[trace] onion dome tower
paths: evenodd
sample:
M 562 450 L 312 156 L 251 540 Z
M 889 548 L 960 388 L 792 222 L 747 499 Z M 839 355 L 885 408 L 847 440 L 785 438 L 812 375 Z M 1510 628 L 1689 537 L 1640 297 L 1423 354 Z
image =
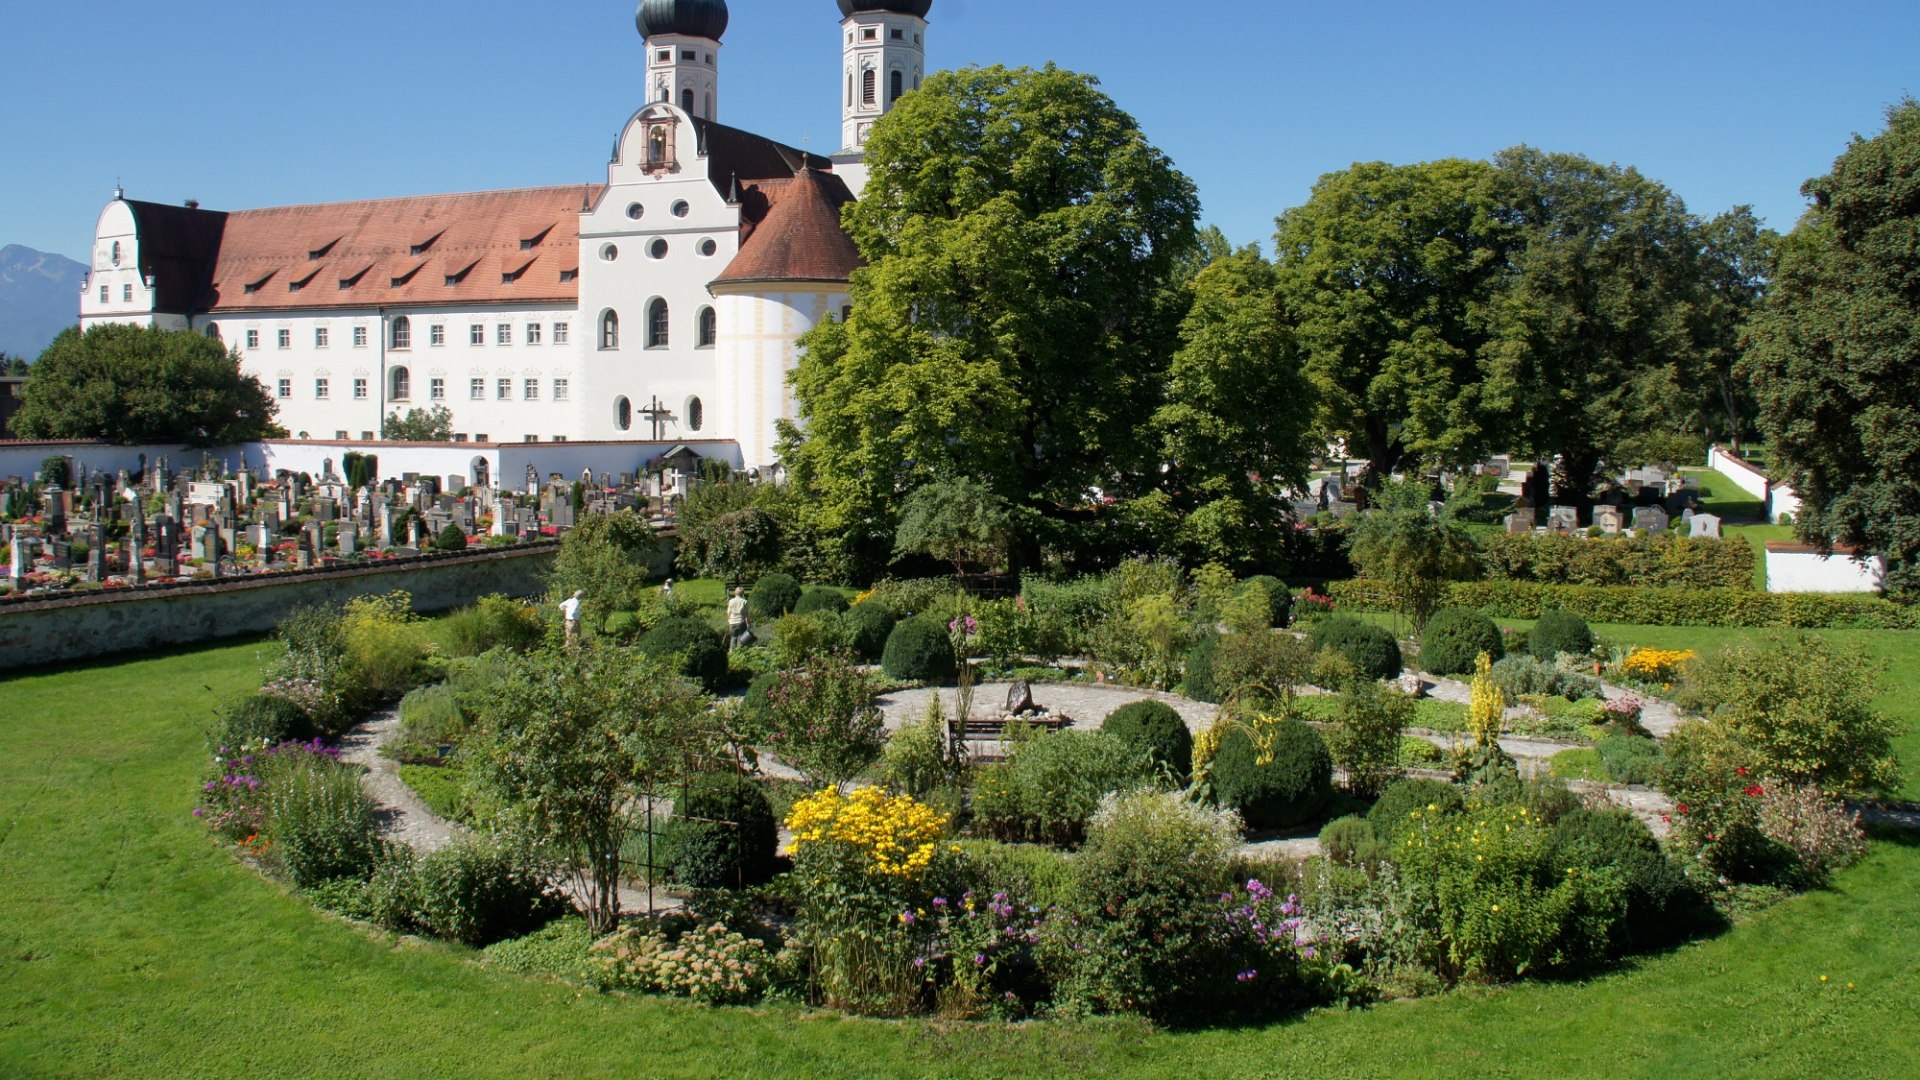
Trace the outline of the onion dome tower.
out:
M 856 158 L 863 152 L 872 124 L 905 94 L 919 88 L 924 72 L 924 39 L 932 0 L 837 0 L 843 17 L 844 79 L 842 150 L 834 158 Z
M 726 0 L 642 0 L 636 12 L 636 24 L 647 46 L 647 99 L 677 104 L 685 113 L 709 120 L 718 119 L 717 61 L 723 36 L 730 20 Z

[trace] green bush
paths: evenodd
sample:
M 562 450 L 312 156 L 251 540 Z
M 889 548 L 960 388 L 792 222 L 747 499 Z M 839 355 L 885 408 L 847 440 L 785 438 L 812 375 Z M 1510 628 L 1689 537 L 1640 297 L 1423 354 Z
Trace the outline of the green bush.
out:
M 1485 653 L 1495 662 L 1505 657 L 1505 648 L 1501 632 L 1491 619 L 1476 610 L 1461 608 L 1444 608 L 1433 615 L 1421 635 L 1419 659 L 1422 668 L 1430 674 L 1446 676 L 1469 675 L 1474 671 L 1478 656 Z
M 792 610 L 796 614 L 807 614 L 815 612 L 840 613 L 849 611 L 849 603 L 843 593 L 836 589 L 823 586 L 807 586 Z
M 1249 729 L 1236 724 L 1222 738 L 1210 764 L 1208 773 L 1217 804 L 1237 811 L 1251 829 L 1285 828 L 1314 819 L 1331 800 L 1332 757 L 1319 733 L 1300 720 L 1286 719 L 1265 726 L 1258 737 Z
M 489 595 L 456 612 L 445 621 L 449 655 L 464 657 L 478 656 L 494 648 L 504 648 L 519 652 L 529 651 L 541 644 L 547 629 L 537 611 L 525 603 L 500 595 Z
M 640 639 L 638 647 L 641 652 L 660 658 L 676 655 L 681 658 L 680 673 L 699 682 L 711 694 L 725 691 L 729 676 L 727 652 L 718 635 L 701 619 L 690 617 L 666 618 Z
M 807 613 L 795 613 L 780 618 L 772 623 L 769 646 L 779 667 L 792 667 L 800 665 L 816 654 L 832 651 L 843 651 L 849 648 L 849 635 L 842 616 L 825 610 Z
M 1330 821 L 1320 832 L 1319 839 L 1322 854 L 1338 865 L 1353 867 L 1366 866 L 1378 862 L 1384 850 L 1369 821 L 1355 814 Z
M 1181 690 L 1184 696 L 1203 702 L 1218 703 L 1221 699 L 1215 671 L 1221 635 L 1204 629 L 1186 655 Z
M 883 651 L 882 669 L 889 678 L 907 682 L 944 683 L 957 675 L 957 661 L 946 626 L 935 619 L 923 615 L 902 620 L 890 632 Z
M 1613 955 L 1672 944 L 1690 935 L 1711 919 L 1711 908 L 1680 866 L 1668 858 L 1645 824 L 1625 809 L 1614 808 L 1597 811 L 1579 809 L 1555 822 L 1546 857 L 1546 866 L 1618 875 L 1625 882 L 1625 913 L 1612 927 L 1609 950 Z
M 1335 615 L 1316 621 L 1309 634 L 1309 641 L 1315 651 L 1332 650 L 1347 659 L 1362 677 L 1377 680 L 1395 679 L 1403 670 L 1403 657 L 1398 643 L 1393 634 L 1384 628 L 1346 615 Z
M 1752 590 L 1756 557 L 1754 547 L 1739 536 L 1720 539 L 1686 537 L 1673 533 L 1592 539 L 1574 536 L 1499 533 L 1480 537 L 1481 562 L 1489 577 L 1504 580 L 1579 586 L 1650 586 L 1663 588 Z
M 742 706 L 742 719 L 751 730 L 758 731 L 771 723 L 772 715 L 770 709 L 769 694 L 779 680 L 779 671 L 760 673 L 751 679 Z
M 963 839 L 958 842 L 963 868 L 961 872 L 970 882 L 975 895 L 988 896 L 1000 891 L 1044 909 L 1069 901 L 1073 879 L 1073 863 L 1068 857 L 1050 847 L 1030 844 L 1010 844 L 984 839 Z
M 1543 613 L 1531 631 L 1529 643 L 1531 651 L 1536 658 L 1551 662 L 1561 653 L 1580 658 L 1587 655 L 1593 650 L 1593 636 L 1585 621 L 1569 612 L 1555 609 Z
M 305 709 L 284 697 L 266 694 L 256 694 L 232 703 L 223 709 L 209 737 L 214 748 L 238 749 L 256 741 L 264 741 L 269 747 L 290 741 L 308 741 L 320 733 Z
M 1559 751 L 1552 756 L 1549 762 L 1549 771 L 1552 776 L 1565 780 L 1581 780 L 1599 783 L 1608 782 L 1610 778 L 1597 749 L 1581 747 Z
M 360 781 L 362 770 L 321 754 L 300 754 L 298 763 L 267 784 L 269 811 L 268 833 L 273 842 L 273 850 L 296 885 L 306 889 L 330 880 L 346 878 L 366 880 L 372 873 L 380 843 L 374 808 Z
M 498 942 L 486 948 L 484 954 L 487 965 L 515 974 L 577 979 L 586 968 L 593 936 L 585 920 L 578 917 L 564 917 L 526 935 Z
M 1286 584 L 1277 578 L 1267 575 L 1256 575 L 1246 579 L 1245 584 L 1259 587 L 1267 593 L 1273 627 L 1286 627 L 1291 619 L 1292 593 Z
M 1324 734 L 1335 764 L 1346 773 L 1348 789 L 1358 796 L 1374 795 L 1400 775 L 1403 731 L 1414 723 L 1417 707 L 1414 698 L 1376 683 L 1367 683 L 1340 697 L 1338 707 Z
M 761 884 L 772 878 L 778 842 L 778 828 L 771 805 L 761 787 L 735 773 L 702 776 L 690 783 L 685 799 L 679 800 L 662 836 L 663 861 L 673 882 L 693 888 L 739 888 Z
M 1417 736 L 1403 736 L 1400 741 L 1399 764 L 1402 769 L 1429 768 L 1437 768 L 1445 759 L 1445 752 L 1436 744 Z
M 1920 606 L 1903 606 L 1875 596 L 1844 594 L 1770 593 L 1749 589 L 1697 589 L 1544 585 L 1532 582 L 1482 581 L 1452 584 L 1446 598 L 1450 605 L 1476 608 L 1497 619 L 1536 619 L 1546 610 L 1563 609 L 1595 623 L 1762 628 L 1837 629 L 1920 629 Z M 1342 609 L 1352 611 L 1392 611 L 1392 594 L 1378 583 L 1357 579 L 1334 581 L 1328 589 Z
M 453 821 L 469 822 L 473 815 L 472 796 L 468 786 L 467 774 L 461 759 L 454 756 L 445 764 L 413 763 L 402 764 L 399 769 L 400 780 L 435 814 Z
M 1082 577 L 1064 581 L 1049 581 L 1029 576 L 1023 580 L 1022 594 L 1030 611 L 1056 628 L 1060 638 L 1060 655 L 1092 653 L 1094 634 L 1116 600 L 1117 583 L 1109 577 Z
M 608 616 L 603 628 L 603 633 L 621 643 L 631 642 L 641 631 L 639 619 L 634 612 L 618 611 Z
M 1601 682 L 1592 676 L 1569 672 L 1554 663 L 1540 660 L 1533 656 L 1514 654 L 1492 665 L 1491 676 L 1512 703 L 1535 696 L 1564 698 L 1568 701 L 1578 701 L 1600 695 Z
M 526 934 L 565 914 L 567 902 L 551 887 L 543 871 L 515 849 L 489 837 L 469 835 L 420 858 L 414 875 L 420 926 L 433 935 L 477 947 Z
M 797 580 L 790 575 L 782 573 L 771 573 L 760 578 L 751 589 L 749 596 L 750 611 L 757 620 L 771 621 L 793 612 L 802 597 L 801 588 Z
M 875 662 L 881 659 L 889 636 L 900 618 L 893 611 L 876 603 L 869 602 L 851 606 L 843 620 L 849 636 L 849 644 L 857 657 L 864 662 Z
M 437 550 L 449 552 L 466 550 L 468 546 L 468 536 L 458 525 L 450 523 L 434 538 L 434 546 Z
M 883 751 L 879 779 L 887 787 L 925 802 L 952 805 L 956 810 L 969 771 L 970 761 L 964 746 L 949 738 L 939 696 L 929 697 L 928 708 L 922 717 L 902 723 L 888 739 Z
M 1175 710 L 1164 703 L 1149 700 L 1130 703 L 1109 714 L 1101 729 L 1118 738 L 1147 759 L 1156 770 L 1165 768 L 1177 786 L 1185 786 L 1191 774 L 1193 739 L 1187 724 Z
M 980 768 L 974 798 L 974 828 L 979 835 L 1006 841 L 1073 845 L 1082 839 L 1086 824 L 1106 794 L 1149 784 L 1152 775 L 1141 750 L 1108 732 L 1067 732 L 1034 735 L 1014 742 L 1004 763 Z
M 1387 787 L 1369 810 L 1367 818 L 1381 840 L 1391 840 L 1408 822 L 1415 810 L 1433 813 L 1454 813 L 1464 809 L 1465 801 L 1460 789 L 1453 784 L 1427 778 L 1413 778 L 1399 781 Z
M 1596 752 L 1608 779 L 1615 783 L 1649 786 L 1656 784 L 1662 775 L 1664 758 L 1658 742 L 1651 738 L 1611 736 L 1598 741 Z

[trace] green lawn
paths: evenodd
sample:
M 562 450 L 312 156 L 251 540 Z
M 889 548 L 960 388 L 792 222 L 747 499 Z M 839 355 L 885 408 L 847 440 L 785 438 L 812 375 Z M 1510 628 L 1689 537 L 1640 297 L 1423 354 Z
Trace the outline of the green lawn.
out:
M 1735 485 L 1730 479 L 1716 470 L 1701 468 L 1681 469 L 1686 474 L 1701 477 L 1703 509 L 1730 522 L 1765 520 L 1765 504 Z
M 1727 539 L 1739 538 L 1744 539 L 1754 548 L 1755 562 L 1753 587 L 1760 591 L 1767 591 L 1766 555 L 1766 544 L 1770 542 L 1789 541 L 1795 539 L 1792 526 L 1772 525 L 1735 525 L 1723 527 L 1723 534 Z
M 1843 876 L 1833 890 L 1793 900 L 1728 934 L 1592 982 L 1475 992 L 1262 1028 L 1157 1035 L 1134 1023 L 979 1028 L 844 1020 L 791 1009 L 711 1010 L 670 1001 L 614 999 L 483 969 L 465 949 L 380 937 L 323 915 L 230 859 L 189 816 L 203 751 L 199 724 L 219 698 L 253 685 L 261 647 L 245 644 L 0 680 L 0 1076 L 524 1077 L 529 1076 L 956 1076 L 1141 1075 L 1764 1077 L 1912 1075 L 1912 992 L 1920 976 L 1920 848 L 1912 838 L 1876 844 L 1869 862 Z

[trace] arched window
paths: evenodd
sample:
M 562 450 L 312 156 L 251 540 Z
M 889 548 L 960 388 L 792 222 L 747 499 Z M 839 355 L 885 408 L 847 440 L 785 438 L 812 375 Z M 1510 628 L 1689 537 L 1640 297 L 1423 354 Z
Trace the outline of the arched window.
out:
M 717 315 L 713 307 L 702 307 L 699 312 L 697 318 L 697 325 L 696 346 L 702 348 L 712 348 L 717 342 Z
M 692 88 L 683 88 L 681 96 L 681 105 L 683 110 L 690 114 L 694 111 L 695 94 Z
M 707 91 L 704 96 L 704 103 L 705 107 L 704 114 L 705 118 L 710 120 L 714 118 L 713 92 Z
M 120 241 L 114 241 L 111 246 L 111 264 L 116 267 L 120 265 L 122 261 L 122 246 Z
M 600 322 L 599 348 L 603 350 L 615 350 L 619 348 L 619 319 L 616 312 L 609 310 L 603 313 Z
M 410 373 L 407 367 L 396 367 L 390 370 L 390 398 L 394 400 L 410 400 Z
M 647 321 L 646 348 L 666 348 L 670 342 L 670 316 L 669 307 L 665 299 L 657 298 L 649 303 L 647 310 Z
M 222 335 L 217 323 L 208 323 L 204 332 L 207 337 L 218 342 L 222 340 Z
M 849 71 L 847 75 L 847 83 L 846 104 L 849 109 L 855 104 L 855 85 L 853 72 Z
M 390 348 L 397 350 L 404 350 L 409 349 L 411 340 L 410 319 L 405 316 L 399 316 L 393 322 L 391 328 L 391 335 Z
M 904 72 L 897 69 L 891 72 L 890 81 L 890 101 L 897 101 L 904 94 Z
M 704 421 L 704 407 L 700 398 L 694 397 L 688 400 L 685 411 L 687 428 L 692 432 L 697 432 L 702 429 Z
M 870 106 L 876 104 L 877 98 L 877 73 L 870 69 L 862 73 L 862 104 Z
M 614 420 L 617 430 L 622 431 L 630 430 L 632 423 L 633 412 L 630 400 L 623 396 L 616 399 Z

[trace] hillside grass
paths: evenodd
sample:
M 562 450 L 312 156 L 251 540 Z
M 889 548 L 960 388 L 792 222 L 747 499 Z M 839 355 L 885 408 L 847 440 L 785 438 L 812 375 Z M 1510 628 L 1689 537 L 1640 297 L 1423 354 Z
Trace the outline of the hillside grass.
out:
M 255 685 L 263 646 L 245 643 L 0 678 L 0 1077 L 440 1077 L 615 1076 L 898 1077 L 1308 1075 L 1318 1077 L 1891 1077 L 1912 1075 L 1912 988 L 1920 982 L 1920 845 L 1909 834 L 1877 841 L 1869 859 L 1826 890 L 1788 901 L 1725 934 L 1595 980 L 1487 989 L 1256 1028 L 1157 1034 L 1137 1022 L 977 1026 L 850 1020 L 791 1008 L 707 1009 L 675 1001 L 610 997 L 488 969 L 462 948 L 376 934 L 327 916 L 236 861 L 189 816 L 205 751 L 200 726 L 218 701 Z

